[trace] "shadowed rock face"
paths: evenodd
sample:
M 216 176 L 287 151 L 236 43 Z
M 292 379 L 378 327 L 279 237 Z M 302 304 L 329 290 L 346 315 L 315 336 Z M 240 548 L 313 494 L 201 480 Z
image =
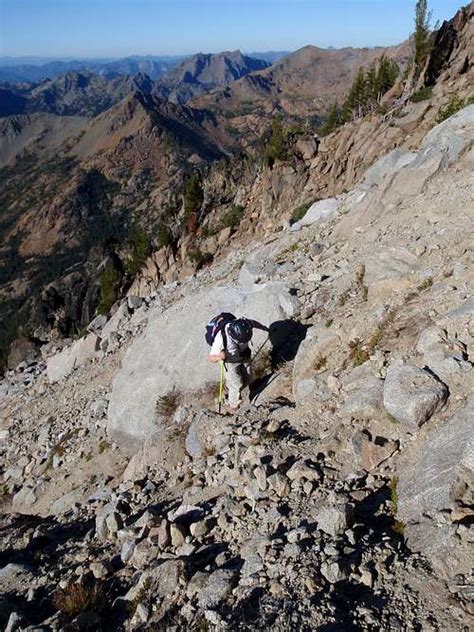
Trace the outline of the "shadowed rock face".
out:
M 132 345 L 114 382 L 108 416 L 108 433 L 128 452 L 132 452 L 149 437 L 161 430 L 163 422 L 156 410 L 158 400 L 172 391 L 190 393 L 201 390 L 218 380 L 218 367 L 207 362 L 209 350 L 204 340 L 203 325 L 215 314 L 225 311 L 255 319 L 265 324 L 283 320 L 294 315 L 297 302 L 283 283 L 269 283 L 252 290 L 244 290 L 220 287 L 184 298 L 163 313 L 158 309 L 151 316 L 145 333 Z M 256 345 L 263 340 L 263 333 L 255 331 L 254 341 Z

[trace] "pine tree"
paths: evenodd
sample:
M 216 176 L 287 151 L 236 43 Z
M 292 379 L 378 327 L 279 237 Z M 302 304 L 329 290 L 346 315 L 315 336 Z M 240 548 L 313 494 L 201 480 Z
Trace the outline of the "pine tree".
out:
M 371 65 L 368 70 L 366 74 L 366 101 L 370 106 L 376 102 L 377 102 L 379 89 L 378 82 L 378 74 L 374 65 Z
M 278 116 L 273 120 L 271 128 L 271 134 L 264 153 L 264 163 L 272 169 L 274 163 L 276 159 L 283 161 L 287 159 L 288 155 L 288 150 L 287 135 L 285 132 L 281 118 Z
M 191 176 L 187 182 L 186 185 L 184 197 L 184 207 L 186 218 L 193 212 L 200 212 L 204 198 L 201 182 L 199 175 L 195 172 Z
M 344 120 L 350 120 L 353 116 L 358 117 L 362 115 L 364 104 L 365 106 L 366 92 L 366 83 L 365 72 L 363 68 L 360 68 L 353 82 L 345 102 L 343 110 L 343 116 Z
M 414 59 L 415 72 L 416 76 L 419 76 L 425 64 L 427 58 L 430 52 L 431 45 L 430 26 L 430 20 L 431 16 L 428 12 L 427 0 L 417 0 L 415 10 L 415 21 L 414 44 L 415 48 Z
M 337 101 L 335 101 L 330 109 L 326 119 L 319 131 L 320 135 L 324 136 L 331 133 L 340 125 L 341 121 L 340 113 L 339 108 Z
M 377 73 L 377 77 L 376 81 L 377 85 L 377 100 L 379 101 L 382 96 L 394 85 L 399 73 L 399 67 L 394 61 L 383 56 L 380 61 Z

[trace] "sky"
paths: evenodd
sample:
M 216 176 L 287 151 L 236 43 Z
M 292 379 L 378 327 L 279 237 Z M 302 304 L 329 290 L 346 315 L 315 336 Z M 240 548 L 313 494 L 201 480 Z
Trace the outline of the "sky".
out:
M 0 0 L 0 56 L 93 57 L 117 57 L 131 55 L 175 55 L 238 49 L 248 52 L 278 50 L 294 50 L 308 44 L 325 47 L 392 45 L 405 40 L 413 29 L 414 0 L 46 0 Z M 434 21 L 449 19 L 462 4 L 462 0 L 428 0 Z

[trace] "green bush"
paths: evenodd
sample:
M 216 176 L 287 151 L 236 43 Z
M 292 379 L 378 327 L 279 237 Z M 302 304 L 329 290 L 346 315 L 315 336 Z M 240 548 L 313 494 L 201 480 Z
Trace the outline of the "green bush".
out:
M 447 106 L 440 108 L 437 117 L 437 122 L 440 123 L 447 119 L 463 108 L 465 105 L 464 100 L 457 96 L 458 95 L 453 95 L 450 100 Z
M 187 255 L 190 261 L 195 264 L 198 269 L 209 263 L 213 261 L 213 255 L 206 252 L 202 252 L 198 247 L 196 250 L 192 250 L 188 251 Z
M 110 260 L 106 265 L 101 275 L 100 282 L 100 291 L 101 299 L 97 310 L 99 314 L 107 314 L 112 306 L 118 298 L 122 280 L 122 272 L 115 261 Z
M 415 103 L 430 99 L 432 97 L 433 93 L 433 88 L 431 87 L 423 87 L 411 96 L 411 101 Z
M 281 117 L 277 117 L 272 123 L 270 137 L 264 151 L 263 161 L 266 166 L 272 168 L 276 160 L 285 161 L 288 157 L 288 139 L 282 123 Z
M 211 225 L 207 225 L 202 228 L 202 236 L 206 238 L 214 236 L 218 231 L 218 227 Z
M 149 236 L 140 227 L 134 227 L 129 237 L 128 242 L 131 252 L 130 256 L 127 263 L 127 273 L 132 279 L 137 274 L 151 253 L 151 242 Z
M 170 230 L 164 225 L 160 225 L 158 231 L 157 241 L 158 249 L 171 245 L 172 241 L 172 236 Z
M 296 207 L 293 211 L 290 220 L 290 225 L 292 225 L 302 219 L 312 204 L 313 203 L 309 202 Z
M 244 206 L 238 205 L 234 205 L 225 215 L 222 221 L 223 228 L 233 228 L 239 224 L 244 214 L 245 210 Z

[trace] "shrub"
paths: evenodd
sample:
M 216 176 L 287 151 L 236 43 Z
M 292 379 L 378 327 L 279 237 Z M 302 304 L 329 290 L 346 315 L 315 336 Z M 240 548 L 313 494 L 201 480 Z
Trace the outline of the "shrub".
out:
M 119 292 L 122 280 L 122 272 L 115 261 L 110 260 L 106 265 L 101 275 L 100 282 L 100 294 L 101 298 L 97 310 L 99 314 L 107 314 L 112 306 L 119 297 Z
M 459 97 L 457 95 L 453 95 L 450 100 L 448 104 L 444 107 L 440 108 L 437 117 L 437 122 L 440 123 L 447 119 L 463 108 L 465 104 L 463 100 Z
M 101 583 L 97 583 L 88 584 L 70 583 L 66 588 L 57 590 L 53 597 L 53 603 L 54 607 L 69 618 L 72 619 L 84 612 L 94 612 L 101 615 L 108 605 L 110 600 L 110 596 L 109 591 Z
M 218 231 L 218 227 L 211 225 L 207 225 L 202 228 L 202 236 L 206 238 L 214 236 Z
M 293 211 L 290 220 L 290 225 L 292 225 L 302 219 L 312 204 L 313 203 L 309 202 L 296 207 Z
M 318 356 L 315 360 L 313 366 L 313 367 L 316 372 L 320 372 L 324 370 L 327 364 L 327 358 L 324 356 Z
M 415 103 L 430 99 L 432 97 L 433 93 L 433 88 L 431 87 L 423 87 L 411 96 L 411 101 Z
M 270 138 L 265 148 L 263 159 L 266 166 L 272 168 L 276 160 L 280 160 L 283 161 L 287 159 L 288 155 L 288 142 L 287 135 L 284 130 L 281 118 L 277 117 L 272 123 Z
M 132 278 L 134 278 L 141 268 L 151 253 L 151 242 L 149 237 L 144 230 L 138 227 L 134 227 L 129 237 L 128 241 L 131 252 L 127 265 L 127 274 Z
M 197 268 L 200 268 L 207 264 L 211 263 L 213 259 L 213 255 L 207 252 L 203 252 L 199 249 L 188 251 L 187 255 L 190 261 L 195 264 Z
M 334 131 L 338 126 L 342 124 L 342 113 L 336 100 L 332 106 L 327 115 L 322 125 L 317 128 L 318 136 L 324 136 L 328 135 Z
M 417 290 L 420 292 L 428 289 L 433 285 L 433 281 L 432 277 L 427 277 L 421 284 L 417 286 Z
M 269 373 L 272 373 L 274 368 L 273 363 L 272 352 L 270 348 L 266 348 L 261 350 L 259 354 L 255 356 L 254 360 L 252 362 L 252 375 L 255 380 L 261 379 Z
M 169 419 L 174 415 L 180 404 L 182 398 L 180 393 L 174 389 L 173 390 L 164 395 L 159 397 L 156 406 L 156 411 L 158 415 Z
M 171 245 L 172 241 L 172 236 L 170 230 L 164 225 L 160 225 L 158 230 L 157 243 L 159 249 L 167 246 Z
M 393 528 L 394 532 L 402 536 L 404 535 L 405 528 L 405 524 L 401 521 L 397 519 L 398 507 L 398 478 L 394 476 L 390 481 L 388 485 L 390 494 L 390 498 L 392 513 L 394 517 L 394 521 Z
M 244 206 L 238 205 L 233 205 L 229 211 L 225 215 L 222 221 L 223 228 L 233 228 L 239 224 L 244 214 L 245 210 Z
M 350 358 L 353 362 L 353 366 L 356 367 L 366 362 L 369 358 L 369 354 L 368 350 L 364 348 L 361 340 L 357 338 L 349 342 Z

